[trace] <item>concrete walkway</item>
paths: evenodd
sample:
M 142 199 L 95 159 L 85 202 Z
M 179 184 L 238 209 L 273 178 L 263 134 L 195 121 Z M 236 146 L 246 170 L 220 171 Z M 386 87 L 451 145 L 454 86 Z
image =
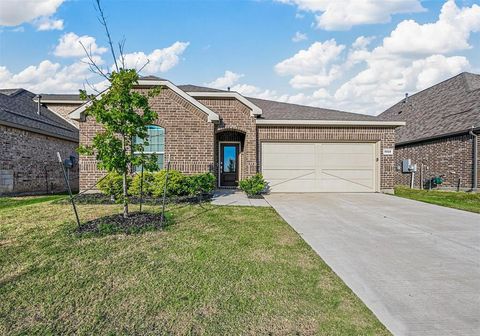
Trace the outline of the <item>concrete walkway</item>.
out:
M 396 335 L 480 335 L 480 215 L 381 194 L 271 194 L 266 199 L 279 213 L 312 247 L 376 315 L 385 326 Z
M 268 207 L 270 206 L 265 199 L 249 199 L 245 193 L 237 189 L 217 189 L 213 197 L 211 204 L 218 205 L 248 206 L 257 206 Z

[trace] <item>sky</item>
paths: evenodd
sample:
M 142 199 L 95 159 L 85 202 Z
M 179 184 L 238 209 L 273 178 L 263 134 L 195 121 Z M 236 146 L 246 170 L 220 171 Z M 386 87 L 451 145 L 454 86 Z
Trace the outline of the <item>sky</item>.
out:
M 114 43 L 125 41 L 126 66 L 139 69 L 148 61 L 140 74 L 160 76 L 178 84 L 194 84 L 238 91 L 244 95 L 293 103 L 375 115 L 402 99 L 406 93 L 412 94 L 464 71 L 480 73 L 480 0 L 234 0 L 101 0 Z M 105 88 L 106 82 L 89 70 L 80 42 L 87 47 L 96 63 L 107 71 L 112 69 L 113 62 L 104 30 L 97 18 L 98 14 L 92 0 L 0 0 L 0 88 L 24 88 L 37 93 L 77 93 L 79 89 L 93 85 L 98 89 Z

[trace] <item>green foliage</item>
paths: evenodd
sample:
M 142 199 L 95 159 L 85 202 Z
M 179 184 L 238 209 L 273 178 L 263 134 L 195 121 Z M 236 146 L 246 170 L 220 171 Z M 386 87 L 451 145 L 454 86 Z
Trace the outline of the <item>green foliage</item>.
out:
M 144 171 L 143 176 L 143 195 L 146 197 L 151 197 L 153 193 L 155 177 L 156 173 L 152 172 L 148 172 Z M 129 193 L 132 195 L 139 196 L 141 195 L 141 180 L 142 174 L 138 173 L 133 176 L 132 182 L 129 189 Z
M 186 194 L 185 176 L 181 172 L 174 170 L 169 170 L 168 174 L 167 191 L 167 196 L 182 196 Z M 162 170 L 155 173 L 153 185 L 152 196 L 155 197 L 162 197 L 164 192 L 165 182 L 167 170 Z
M 262 174 L 258 173 L 253 176 L 240 181 L 239 185 L 240 189 L 244 191 L 249 196 L 253 196 L 258 195 L 264 190 L 266 186 L 266 182 L 263 177 Z
M 167 196 L 193 196 L 202 193 L 209 193 L 213 191 L 215 187 L 215 176 L 210 173 L 206 173 L 187 176 L 176 170 L 170 170 L 168 175 L 167 192 Z M 166 170 L 162 170 L 157 172 L 144 172 L 143 191 L 143 195 L 147 197 L 163 197 L 166 173 Z M 134 175 L 129 191 L 130 195 L 140 196 L 141 174 L 138 173 Z
M 137 166 L 141 164 L 151 168 L 155 168 L 157 158 L 153 155 L 133 155 L 133 152 L 142 152 L 147 143 L 147 126 L 153 123 L 157 118 L 157 113 L 150 108 L 148 100 L 159 93 L 160 88 L 153 89 L 144 94 L 133 90 L 134 85 L 138 82 L 139 76 L 135 69 L 121 69 L 117 72 L 113 71 L 110 76 L 110 88 L 102 94 L 96 97 L 92 95 L 88 96 L 85 91 L 80 90 L 82 99 L 90 99 L 90 104 L 85 111 L 85 115 L 93 117 L 103 127 L 104 131 L 97 133 L 93 139 L 91 146 L 82 146 L 79 150 L 81 154 L 95 155 L 98 162 L 98 167 L 109 172 L 127 173 L 131 165 Z M 133 144 L 134 137 L 143 140 L 139 143 Z
M 115 199 L 122 199 L 123 189 L 123 179 L 122 175 L 116 172 L 110 172 L 97 185 L 100 191 L 104 194 L 110 196 L 114 196 Z M 127 179 L 127 185 L 131 183 L 131 179 L 129 176 Z
M 188 195 L 195 195 L 199 193 L 211 193 L 215 188 L 215 184 L 216 180 L 215 176 L 211 173 L 205 173 L 201 174 L 198 174 L 186 177 L 186 182 L 185 180 L 186 187 L 186 191 Z

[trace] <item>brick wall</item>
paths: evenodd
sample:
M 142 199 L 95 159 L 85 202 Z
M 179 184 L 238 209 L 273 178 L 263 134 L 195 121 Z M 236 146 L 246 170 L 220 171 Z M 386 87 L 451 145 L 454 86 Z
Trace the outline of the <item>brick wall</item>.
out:
M 150 105 L 158 114 L 158 118 L 155 124 L 165 129 L 165 162 L 171 159 L 171 169 L 175 169 L 187 174 L 214 171 L 214 124 L 209 122 L 205 113 L 166 87 L 160 94 L 150 99 Z M 98 170 L 95 158 L 91 156 L 80 156 L 80 190 L 91 188 L 105 173 Z M 89 120 L 80 123 L 80 144 L 90 144 L 95 134 L 103 129 L 93 120 Z M 146 93 L 148 89 L 137 89 L 141 92 Z
M 50 110 L 58 114 L 68 121 L 75 125 L 78 129 L 79 124 L 77 121 L 73 120 L 68 117 L 69 116 L 67 115 L 81 105 L 79 104 L 60 104 L 54 103 L 56 104 L 47 103 L 49 104 L 45 104 Z
M 19 129 L 0 125 L 0 194 L 36 194 L 62 192 L 66 190 L 63 174 L 56 155 L 58 150 L 64 159 L 76 153 L 77 143 Z M 74 190 L 78 190 L 78 166 L 70 173 L 70 182 Z
M 219 136 L 222 132 L 229 131 L 237 131 L 245 135 L 242 144 L 242 150 L 240 154 L 241 170 L 239 179 L 242 179 L 254 175 L 257 171 L 256 146 L 256 124 L 255 119 L 251 114 L 251 110 L 236 99 L 230 98 L 214 99 L 216 98 L 198 98 L 197 100 L 218 114 L 222 121 L 217 125 L 215 125 L 215 133 Z M 215 171 L 218 171 L 218 143 L 215 141 Z
M 383 155 L 383 148 L 394 148 L 394 129 L 390 128 L 358 127 L 319 127 L 293 126 L 262 126 L 258 128 L 258 147 L 260 151 L 262 141 L 320 141 L 334 142 L 339 141 L 362 142 L 380 142 L 380 151 L 381 155 L 380 164 L 380 187 L 382 191 L 391 192 L 394 185 L 394 155 Z M 259 162 L 261 157 L 259 153 Z
M 410 181 L 411 175 L 402 173 L 400 168 L 402 159 L 411 159 L 412 163 L 417 165 L 417 171 L 414 184 L 416 188 L 420 187 L 420 171 L 422 163 L 423 165 L 423 180 L 436 176 L 444 175 L 444 182 L 441 187 L 450 188 L 456 188 L 460 178 L 460 188 L 469 190 L 472 186 L 472 180 L 473 174 L 472 170 L 473 164 L 472 137 L 467 134 L 431 140 L 412 144 L 401 145 L 396 147 L 395 156 L 396 171 L 395 176 L 395 183 L 399 185 L 409 185 Z

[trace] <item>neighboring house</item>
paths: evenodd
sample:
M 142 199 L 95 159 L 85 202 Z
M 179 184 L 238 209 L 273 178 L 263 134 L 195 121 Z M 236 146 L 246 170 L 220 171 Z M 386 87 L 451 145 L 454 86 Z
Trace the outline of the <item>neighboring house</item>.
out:
M 270 191 L 276 192 L 393 192 L 395 163 L 393 159 L 394 133 L 395 128 L 405 123 L 394 121 L 386 121 L 370 116 L 245 97 L 236 92 L 218 90 L 190 85 L 176 86 L 167 80 L 149 76 L 141 79 L 135 89 L 144 92 L 156 86 L 163 87 L 160 94 L 150 100 L 151 107 L 158 113 L 158 120 L 148 129 L 151 137 L 147 151 L 158 154 L 160 167 L 164 167 L 167 161 L 171 161 L 171 168 L 189 174 L 212 172 L 217 176 L 217 187 L 235 188 L 240 180 L 261 172 L 269 183 Z M 70 117 L 79 122 L 80 144 L 85 145 L 91 144 L 93 136 L 103 129 L 93 120 L 84 116 L 87 103 L 70 113 Z M 95 156 L 80 156 L 80 190 L 90 189 L 105 173 L 97 169 Z
M 466 190 L 478 187 L 479 179 L 479 168 L 478 147 L 480 143 L 478 136 L 480 129 L 480 75 L 465 72 L 406 98 L 385 111 L 379 117 L 389 120 L 401 120 L 406 121 L 406 126 L 396 129 L 395 162 L 396 167 L 395 183 L 406 185 L 410 183 L 411 174 L 401 172 L 401 161 L 409 158 L 412 163 L 418 165 L 414 183 L 415 187 L 420 187 L 420 177 L 424 182 L 436 176 L 443 176 L 444 181 L 441 187 L 452 188 L 460 188 Z
M 76 150 L 78 146 L 79 136 L 78 130 L 73 124 L 47 108 L 42 102 L 38 102 L 35 94 L 23 89 L 2 89 L 0 93 L 0 195 L 31 194 L 62 192 L 66 190 L 63 174 L 57 158 L 57 151 L 61 154 L 63 158 L 67 158 L 71 155 L 76 155 Z M 78 190 L 78 166 L 70 173 L 70 180 L 74 190 Z

